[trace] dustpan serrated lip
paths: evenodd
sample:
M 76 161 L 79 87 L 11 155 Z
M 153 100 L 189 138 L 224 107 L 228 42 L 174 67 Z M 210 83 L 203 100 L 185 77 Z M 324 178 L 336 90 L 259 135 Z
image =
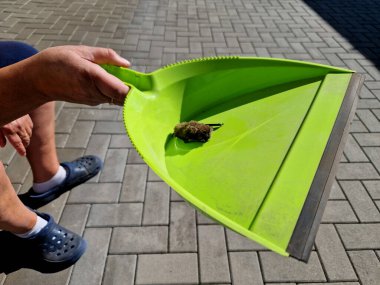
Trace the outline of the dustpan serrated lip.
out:
M 179 65 L 183 65 L 183 64 L 199 62 L 208 61 L 220 60 L 223 59 L 223 60 L 228 59 L 235 60 L 241 58 L 240 56 L 212 56 L 210 57 L 201 57 L 199 58 L 187 59 L 172 63 L 166 65 L 161 68 L 163 69 L 170 68 Z
M 132 145 L 140 157 L 145 161 L 144 157 L 143 156 L 136 146 L 129 132 L 127 125 L 128 125 L 127 123 L 126 106 L 130 96 L 132 95 L 132 92 L 135 87 L 131 86 L 129 91 L 124 101 L 123 108 L 123 120 L 124 128 L 129 139 Z
M 312 62 L 308 61 L 284 58 L 268 57 L 250 56 L 230 55 L 220 56 L 215 56 L 195 58 L 191 59 L 187 59 L 176 62 L 170 63 L 157 70 L 168 69 L 174 67 L 191 63 L 204 62 L 210 61 L 225 60 L 261 60 L 277 62 L 282 62 L 298 64 L 330 69 L 336 72 L 349 73 L 353 73 L 356 71 L 341 67 L 337 67 L 329 65 L 316 62 Z

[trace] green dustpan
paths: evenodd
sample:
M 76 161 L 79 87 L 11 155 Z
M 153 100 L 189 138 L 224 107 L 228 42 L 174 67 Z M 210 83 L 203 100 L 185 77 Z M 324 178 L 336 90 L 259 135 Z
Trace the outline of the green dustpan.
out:
M 307 261 L 309 256 L 334 177 L 334 169 L 338 161 L 347 126 L 354 109 L 354 102 L 361 83 L 361 77 L 349 70 L 297 61 L 263 58 L 223 57 L 187 61 L 168 66 L 147 74 L 112 66 L 103 67 L 132 87 L 124 104 L 124 120 L 127 132 L 132 142 L 146 163 L 166 182 L 186 200 L 204 213 L 233 230 L 280 254 Z M 222 127 L 213 132 L 209 141 L 205 143 L 195 142 L 186 143 L 172 135 L 174 127 L 178 122 L 194 120 L 204 123 L 223 123 Z

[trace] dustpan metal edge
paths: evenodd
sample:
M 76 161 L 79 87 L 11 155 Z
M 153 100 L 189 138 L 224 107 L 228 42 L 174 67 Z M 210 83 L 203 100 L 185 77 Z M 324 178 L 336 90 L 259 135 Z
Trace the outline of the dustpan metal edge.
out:
M 349 132 L 349 127 L 355 112 L 359 92 L 364 80 L 364 76 L 354 73 L 351 79 L 332 131 L 311 186 L 300 215 L 287 248 L 289 255 L 304 262 L 308 261 L 314 242 L 327 202 L 343 150 L 345 142 Z

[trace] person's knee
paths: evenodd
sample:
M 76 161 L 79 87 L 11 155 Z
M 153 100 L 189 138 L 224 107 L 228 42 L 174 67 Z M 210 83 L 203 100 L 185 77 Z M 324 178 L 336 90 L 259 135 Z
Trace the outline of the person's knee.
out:
M 10 65 L 27 58 L 32 56 L 38 53 L 38 50 L 33 47 L 32 46 L 22 42 L 12 41 L 0 41 L 0 68 L 5 66 Z

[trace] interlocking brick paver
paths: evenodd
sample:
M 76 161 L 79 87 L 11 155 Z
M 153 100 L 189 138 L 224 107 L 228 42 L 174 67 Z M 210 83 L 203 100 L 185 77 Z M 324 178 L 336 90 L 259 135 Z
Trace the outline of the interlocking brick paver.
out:
M 368 129 L 372 132 L 380 132 L 380 124 L 378 120 L 373 113 L 369 110 L 357 110 L 356 113 Z
M 262 250 L 265 248 L 264 247 L 249 239 L 233 231 L 232 230 L 226 229 L 227 242 L 228 250 L 231 251 L 252 250 Z
M 336 200 L 342 200 L 346 199 L 339 185 L 335 179 L 334 182 L 333 182 L 330 194 L 329 199 Z
M 53 274 L 48 275 L 37 272 L 29 269 L 25 269 L 9 274 L 5 280 L 4 285 L 12 285 L 16 284 L 25 285 L 46 285 L 50 284 L 65 285 L 70 279 L 70 275 L 73 268 L 70 268 L 63 271 Z
M 260 285 L 264 284 L 262 279 L 260 267 L 257 254 L 256 252 L 229 252 L 231 268 L 231 276 L 233 284 L 240 285 Z
M 372 111 L 379 120 L 380 118 L 380 110 L 378 109 L 373 109 Z M 377 107 L 372 105 L 371 108 L 380 108 L 378 107 Z
M 111 227 L 116 226 L 123 226 L 140 225 L 142 216 L 142 203 L 123 203 L 121 204 L 96 204 L 92 205 L 87 225 L 89 227 L 102 227 L 107 226 Z
M 380 108 L 380 103 L 378 99 L 360 99 L 358 102 L 358 104 L 357 109 L 361 109 L 376 108 Z M 379 118 L 379 117 L 376 113 L 377 110 L 374 110 L 375 115 Z
M 322 223 L 341 223 L 358 222 L 358 220 L 348 201 L 328 201 L 325 210 L 324 215 L 323 213 Z
M 223 227 L 219 226 L 210 225 L 204 226 L 198 226 L 199 255 L 200 269 L 200 278 L 201 282 L 205 283 L 226 282 L 230 282 L 230 277 L 228 260 L 224 231 Z
M 82 121 L 76 121 L 74 125 L 66 142 L 65 146 L 73 148 L 84 148 L 87 146 L 92 130 L 94 126 L 94 122 Z
M 368 130 L 365 126 L 361 121 L 352 121 L 350 127 L 350 132 L 355 133 L 367 133 L 368 131 Z
M 79 115 L 80 110 L 76 109 L 63 109 L 60 113 L 56 121 L 55 129 L 57 133 L 70 133 Z
M 120 198 L 120 202 L 143 202 L 145 198 L 146 180 L 147 175 L 148 171 L 148 167 L 145 165 L 126 165 L 125 171 Z
M 115 227 L 113 233 L 109 250 L 111 254 L 134 253 L 160 253 L 167 252 L 168 246 L 168 228 L 164 226 L 149 226 L 147 227 Z
M 380 89 L 380 82 L 374 81 L 366 81 L 365 84 L 369 89 Z
M 362 98 L 376 98 L 376 96 L 374 96 L 373 92 L 370 91 L 367 87 L 363 85 L 361 89 L 361 91 L 359 97 Z
M 316 246 L 318 250 L 322 262 L 323 262 L 326 273 L 329 281 L 356 281 L 357 279 L 355 272 L 351 264 L 339 237 L 333 225 L 320 225 L 318 233 L 316 237 Z
M 117 122 L 101 121 L 97 121 L 94 128 L 93 133 L 100 134 L 125 134 L 125 130 L 122 122 Z
M 13 183 L 23 183 L 29 170 L 30 170 L 30 167 L 26 158 L 16 154 L 6 169 L 6 172 L 9 178 L 12 182 Z
M 359 134 L 354 134 L 354 136 L 358 142 L 361 146 L 380 146 L 380 133 L 361 133 Z
M 57 148 L 61 148 L 65 147 L 65 145 L 69 136 L 68 134 L 56 134 L 55 137 L 55 143 Z
M 195 210 L 185 203 L 183 202 L 171 202 L 170 218 L 169 239 L 169 252 L 197 252 L 196 220 Z
M 108 149 L 104 163 L 104 166 L 99 179 L 100 182 L 122 182 L 126 165 L 128 153 L 128 149 Z
M 58 198 L 46 205 L 40 208 L 39 207 L 39 211 L 44 212 L 46 212 L 53 216 L 53 218 L 57 221 L 59 221 L 60 218 L 66 203 L 68 195 L 68 193 L 65 193 Z
M 16 153 L 15 149 L 13 147 L 10 143 L 7 143 L 5 147 L 0 149 L 0 160 L 4 165 L 8 165 L 11 161 Z
M 354 180 L 359 179 L 380 179 L 380 177 L 373 165 L 370 163 L 341 163 L 339 166 L 337 174 L 338 181 L 340 179 Z
M 197 212 L 197 224 L 200 225 L 213 225 L 217 224 L 217 222 L 211 218 L 202 213 L 198 211 Z
M 380 213 L 377 209 L 374 203 L 363 186 L 359 181 L 342 181 L 341 184 L 344 191 L 354 210 L 358 217 L 361 222 L 380 222 Z
M 84 109 L 80 111 L 79 115 L 78 120 L 97 121 L 112 121 L 116 120 L 118 114 L 118 110 L 107 110 L 89 109 Z
M 162 179 L 150 168 L 149 167 L 148 177 L 148 181 L 152 182 L 155 181 L 162 181 Z
M 347 157 L 350 162 L 365 162 L 369 160 L 362 150 L 353 137 L 351 135 L 349 136 L 348 136 L 346 145 L 344 151 L 345 156 Z
M 84 230 L 87 218 L 89 213 L 90 207 L 90 205 L 86 204 L 82 204 L 80 205 L 66 205 L 64 209 L 61 217 L 59 221 L 59 224 L 74 232 L 78 234 L 82 234 Z
M 364 150 L 365 152 L 371 160 L 371 161 L 378 171 L 380 171 L 380 147 L 365 147 Z
M 365 71 L 366 70 L 368 74 L 372 76 L 373 79 L 379 81 L 380 79 L 380 73 L 378 69 L 372 66 L 364 66 Z
M 128 157 L 127 163 L 130 164 L 144 164 L 144 162 L 140 155 L 138 153 L 135 149 L 130 149 L 130 151 Z
M 375 285 L 379 284 L 380 278 L 380 261 L 376 256 L 374 251 L 348 251 L 349 255 L 358 274 L 363 285 Z
M 68 199 L 68 203 L 114 203 L 118 202 L 119 197 L 121 189 L 121 183 L 87 183 L 78 186 L 71 191 Z
M 259 255 L 260 255 L 264 279 L 265 282 L 281 282 L 285 281 L 296 282 L 322 282 L 326 281 L 326 278 L 316 252 L 312 252 L 309 260 L 307 264 L 296 260 L 283 257 L 279 256 L 272 252 L 260 252 Z
M 380 90 L 371 90 L 375 97 L 378 97 L 376 98 L 380 100 Z
M 106 156 L 110 140 L 110 136 L 108 135 L 100 135 L 92 134 L 89 139 L 88 144 L 86 148 L 85 154 L 88 155 L 95 155 L 97 156 L 104 161 L 104 160 Z M 97 182 L 99 178 L 99 176 L 98 176 L 93 180 Z
M 344 152 L 342 156 L 341 155 L 340 163 L 344 163 L 348 162 L 348 160 L 345 155 Z
M 380 199 L 380 182 L 379 180 L 375 180 L 373 181 L 363 181 L 363 182 L 365 186 L 372 198 L 373 199 Z
M 198 284 L 198 263 L 196 254 L 190 253 L 183 253 L 179 254 L 165 254 L 143 255 L 139 255 L 136 277 L 136 284 Z
M 84 155 L 84 151 L 83 149 L 69 148 L 64 148 L 60 149 L 57 149 L 57 151 L 58 157 L 60 162 L 69 161 L 70 161 L 74 160 Z
M 170 201 L 175 202 L 183 202 L 184 200 L 177 192 L 172 189 L 171 190 L 170 197 Z
M 69 285 L 84 284 L 100 284 L 103 276 L 103 273 L 107 256 L 107 251 L 111 234 L 111 229 L 102 228 L 85 229 L 84 237 L 88 243 L 88 248 L 86 252 L 79 261 L 75 264 L 70 281 Z
M 133 285 L 135 277 L 136 263 L 137 258 L 136 255 L 109 255 L 107 258 L 106 266 L 103 280 L 102 284 L 123 285 Z
M 330 282 L 327 284 L 332 285 L 360 285 L 360 283 L 358 282 Z M 298 283 L 298 285 L 324 285 L 327 283 Z M 276 284 L 270 283 L 272 284 L 270 285 L 278 285 Z M 285 285 L 284 283 L 283 285 Z
M 112 135 L 111 137 L 110 148 L 129 148 L 133 147 L 128 137 L 124 134 L 122 135 Z
M 146 191 L 144 207 L 143 218 L 143 225 L 152 225 L 169 224 L 169 210 L 170 192 L 170 188 L 166 183 L 162 182 L 148 182 Z
M 346 249 L 376 249 L 380 248 L 380 239 L 378 238 L 380 234 L 380 223 L 370 223 L 368 224 L 355 224 L 337 225 L 337 228 Z

